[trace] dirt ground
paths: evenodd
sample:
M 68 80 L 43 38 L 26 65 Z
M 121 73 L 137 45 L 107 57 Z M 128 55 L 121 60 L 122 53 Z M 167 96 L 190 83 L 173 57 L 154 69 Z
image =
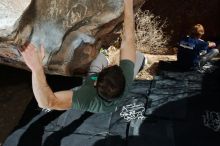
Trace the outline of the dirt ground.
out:
M 136 79 L 145 80 L 152 80 L 155 75 L 156 74 L 159 62 L 160 61 L 176 61 L 177 59 L 176 55 L 155 55 L 144 53 L 146 59 L 145 60 L 145 64 L 144 69 L 140 72 L 139 73 L 136 77 Z M 120 55 L 119 49 L 116 48 L 112 46 L 103 54 L 107 54 L 106 55 L 111 65 L 115 64 L 119 64 L 119 53 Z
M 142 80 L 153 80 L 153 79 L 157 72 L 158 66 L 160 61 L 175 61 L 177 60 L 176 55 L 157 55 L 145 54 L 145 56 L 147 59 L 146 63 L 145 61 L 145 66 L 143 70 L 139 72 L 139 73 L 136 78 Z

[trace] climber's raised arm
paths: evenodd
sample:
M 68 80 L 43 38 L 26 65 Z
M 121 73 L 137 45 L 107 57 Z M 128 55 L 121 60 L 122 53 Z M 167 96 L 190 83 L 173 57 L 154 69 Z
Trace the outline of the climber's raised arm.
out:
M 127 59 L 133 61 L 131 62 L 135 62 L 136 58 L 135 38 L 135 28 L 134 21 L 133 4 L 133 0 L 124 0 L 124 29 L 123 36 L 122 40 L 121 49 L 120 59 L 122 60 Z
M 42 45 L 41 49 L 34 48 L 36 47 L 32 44 L 27 44 L 22 47 L 21 52 L 25 62 L 32 72 L 32 86 L 35 97 L 38 103 L 39 107 L 46 109 L 65 110 L 71 108 L 72 104 L 72 100 L 73 92 L 72 90 L 64 91 L 53 93 L 46 80 L 45 73 L 44 75 L 43 65 L 42 61 L 44 56 L 44 49 Z

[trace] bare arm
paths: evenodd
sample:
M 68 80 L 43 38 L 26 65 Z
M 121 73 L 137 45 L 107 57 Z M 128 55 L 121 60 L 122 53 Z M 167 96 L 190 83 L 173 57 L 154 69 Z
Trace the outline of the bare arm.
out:
M 45 75 L 43 71 L 44 70 L 40 70 L 36 72 L 32 72 L 32 85 L 34 94 L 39 106 L 39 107 L 43 108 L 59 110 L 66 110 L 71 108 L 72 102 L 73 91 L 70 90 L 57 92 L 53 93 L 53 92 L 49 86 L 46 81 Z
M 121 49 L 120 60 L 126 59 L 130 60 L 135 63 L 136 57 L 135 39 L 134 18 L 133 7 L 133 0 L 124 0 L 124 31 L 122 41 Z
M 47 83 L 43 68 L 42 61 L 44 54 L 44 49 L 42 46 L 40 52 L 31 44 L 29 44 L 25 46 L 25 47 L 21 52 L 22 55 L 26 63 L 31 70 L 32 72 L 32 85 L 34 94 L 39 106 L 39 107 L 43 108 L 59 110 L 65 110 L 71 108 L 72 103 L 72 99 L 73 91 L 69 90 L 70 91 L 63 91 L 55 93 L 53 93 L 53 92 Z

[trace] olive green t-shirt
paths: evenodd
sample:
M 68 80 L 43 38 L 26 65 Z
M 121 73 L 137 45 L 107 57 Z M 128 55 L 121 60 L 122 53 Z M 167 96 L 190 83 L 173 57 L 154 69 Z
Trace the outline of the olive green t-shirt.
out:
M 73 92 L 73 103 L 72 107 L 75 109 L 92 112 L 94 113 L 98 113 L 111 112 L 115 111 L 116 108 L 120 100 L 120 98 L 122 98 L 127 95 L 130 86 L 133 80 L 134 72 L 134 64 L 132 61 L 128 60 L 121 60 L 120 62 L 120 66 L 123 72 L 125 79 L 126 83 L 124 92 L 122 96 L 118 99 L 115 100 L 111 102 L 106 101 L 99 97 L 97 94 L 96 88 L 94 86 L 94 82 L 95 82 L 92 78 L 93 76 L 97 76 L 96 75 L 92 75 L 87 77 L 84 83 L 79 90 Z

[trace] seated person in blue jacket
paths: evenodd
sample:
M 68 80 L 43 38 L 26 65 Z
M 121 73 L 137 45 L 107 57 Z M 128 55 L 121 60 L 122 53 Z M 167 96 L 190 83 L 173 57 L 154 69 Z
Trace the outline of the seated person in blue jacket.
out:
M 113 112 L 116 108 L 119 103 L 120 99 L 124 97 L 127 94 L 134 77 L 137 73 L 141 67 L 144 61 L 144 56 L 141 52 L 136 52 L 135 45 L 134 23 L 133 4 L 133 0 L 124 0 L 124 35 L 122 39 L 121 49 L 120 56 L 120 66 L 116 65 L 107 67 L 108 63 L 104 55 L 103 54 L 99 54 L 95 61 L 91 65 L 90 72 L 96 72 L 89 75 L 81 87 L 65 91 L 53 92 L 46 81 L 46 78 L 44 73 L 42 60 L 44 55 L 44 48 L 38 49 L 32 44 L 28 44 L 21 48 L 21 53 L 27 65 L 31 70 L 32 72 L 32 82 L 33 90 L 34 94 L 39 106 L 44 109 L 59 110 L 65 110 L 73 108 L 76 109 L 96 113 Z M 99 69 L 105 67 L 105 68 L 101 70 Z
M 193 26 L 192 31 L 190 36 L 188 36 L 180 41 L 180 46 L 178 52 L 178 60 L 181 64 L 194 69 L 200 69 L 208 62 L 214 57 L 219 54 L 219 50 L 215 47 L 217 47 L 215 42 L 207 42 L 203 40 L 202 41 L 202 36 L 203 36 L 205 32 L 204 27 L 200 24 L 195 24 L 197 25 Z

